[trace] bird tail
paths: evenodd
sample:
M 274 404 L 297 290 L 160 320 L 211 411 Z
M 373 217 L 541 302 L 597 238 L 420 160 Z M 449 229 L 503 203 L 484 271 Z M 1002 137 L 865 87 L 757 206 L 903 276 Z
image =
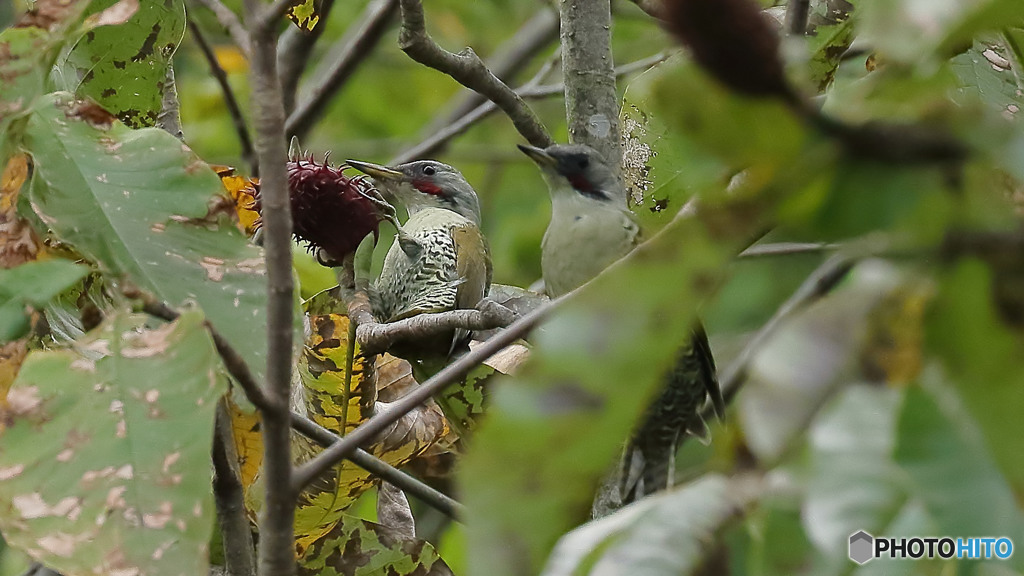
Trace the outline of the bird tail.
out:
M 675 455 L 682 438 L 687 435 L 694 437 L 706 445 L 711 441 L 710 430 L 700 413 L 709 397 L 716 414 L 721 418 L 724 413 L 724 401 L 718 384 L 713 357 L 703 327 L 698 324 L 693 330 L 689 341 L 679 351 L 675 365 L 666 375 L 661 392 L 648 407 L 625 452 L 622 463 L 620 493 L 624 504 L 671 486 L 675 469 Z

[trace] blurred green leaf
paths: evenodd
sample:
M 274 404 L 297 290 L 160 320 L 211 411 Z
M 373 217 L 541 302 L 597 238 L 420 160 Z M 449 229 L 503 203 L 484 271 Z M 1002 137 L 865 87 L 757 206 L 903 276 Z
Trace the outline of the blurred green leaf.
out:
M 850 273 L 850 277 L 831 294 L 796 314 L 782 325 L 775 335 L 758 353 L 751 363 L 747 384 L 742 395 L 738 399 L 740 416 L 749 448 L 760 458 L 772 462 L 785 454 L 806 429 L 820 408 L 852 375 L 860 344 L 865 333 L 868 315 L 880 298 L 900 285 L 901 273 L 890 264 L 879 260 L 870 260 L 862 263 Z
M 964 404 L 985 436 L 988 448 L 1016 490 L 1024 489 L 1024 462 L 1020 457 L 1024 435 L 1024 419 L 1019 417 L 1024 411 L 1024 369 L 1019 361 L 1023 347 L 1019 336 L 1010 332 L 997 316 L 992 300 L 993 290 L 991 271 L 981 262 L 967 259 L 954 267 L 945 277 L 928 319 L 926 341 L 930 350 L 941 359 Z
M 725 525 L 739 514 L 758 497 L 761 488 L 757 480 L 740 477 L 731 479 L 711 474 L 694 482 L 651 497 L 645 498 L 606 517 L 581 526 L 563 537 L 555 549 L 541 576 L 572 576 L 583 574 L 646 576 L 673 576 L 690 574 L 701 565 L 707 550 L 707 545 Z
M 911 497 L 910 484 L 892 458 L 897 440 L 897 425 L 904 394 L 897 390 L 861 385 L 846 388 L 817 418 L 810 430 L 810 468 L 803 508 L 804 526 L 809 537 L 826 558 L 845 565 L 849 535 L 859 530 L 879 535 L 888 535 L 889 525 Z
M 90 124 L 97 107 L 76 101 L 68 93 L 57 93 L 40 102 L 26 129 L 26 148 L 36 163 L 32 181 L 32 206 L 56 236 L 98 264 L 103 273 L 128 281 L 176 307 L 191 301 L 199 304 L 214 325 L 242 355 L 257 376 L 265 369 L 266 335 L 262 318 L 266 296 L 262 250 L 251 245 L 228 218 L 218 215 L 233 210 L 214 171 L 171 135 L 159 129 L 131 130 L 116 122 L 111 127 Z
M 0 343 L 17 339 L 26 333 L 29 327 L 28 319 L 25 313 L 25 306 L 44 307 L 48 302 L 80 280 L 89 272 L 89 268 L 64 260 L 47 260 L 26 263 L 12 269 L 4 270 L 0 268 Z
M 72 350 L 30 353 L 8 397 L 7 427 L 0 459 L 0 526 L 9 542 L 51 568 L 70 575 L 91 573 L 206 574 L 206 550 L 214 515 L 209 458 L 217 398 L 227 390 L 219 371 L 219 361 L 199 312 L 184 312 L 177 322 L 154 329 L 145 329 L 145 316 L 116 314 Z
M 862 26 L 860 35 L 878 51 L 883 59 L 891 59 L 906 63 L 920 63 L 937 57 L 943 59 L 958 53 L 970 46 L 972 39 L 981 31 L 1021 24 L 1024 19 L 1018 0 L 939 0 L 920 4 L 912 0 L 861 0 L 859 7 Z
M 970 536 L 981 534 L 1007 535 L 1020 533 L 1022 516 L 1013 492 L 993 460 L 988 448 L 951 388 L 947 387 L 935 373 L 925 373 L 925 388 L 909 388 L 899 417 L 897 445 L 894 454 L 895 460 L 905 472 L 910 481 L 911 493 L 923 502 L 937 533 Z M 1013 564 L 1019 568 L 1021 564 L 1019 558 Z
M 94 16 L 113 13 L 109 24 L 91 28 L 59 61 L 52 77 L 56 89 L 74 92 L 80 97 L 90 97 L 131 127 L 137 128 L 155 125 L 161 110 L 165 79 L 173 55 L 183 37 L 185 26 L 184 0 L 149 1 L 145 0 L 92 0 L 88 12 Z M 130 13 L 132 5 L 137 9 Z

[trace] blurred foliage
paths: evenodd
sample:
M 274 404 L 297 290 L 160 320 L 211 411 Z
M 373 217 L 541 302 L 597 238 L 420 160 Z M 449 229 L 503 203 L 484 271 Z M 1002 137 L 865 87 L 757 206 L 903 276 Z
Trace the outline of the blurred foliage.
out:
M 809 38 L 788 38 L 784 46 L 788 78 L 835 122 L 889 124 L 900 134 L 948 133 L 971 150 L 963 162 L 898 163 L 866 158 L 784 103 L 737 97 L 680 54 L 638 77 L 621 78 L 628 183 L 649 243 L 616 270 L 587 287 L 532 336 L 531 360 L 511 376 L 487 377 L 495 391 L 479 424 L 477 386 L 463 388 L 465 421 L 446 423 L 434 404 L 406 416 L 372 450 L 396 466 L 450 447 L 447 425 L 475 430 L 455 479 L 459 498 L 470 507 L 466 522 L 410 540 L 375 522 L 372 478 L 347 462 L 305 492 L 297 522 L 304 572 L 313 574 L 381 572 L 501 574 L 1023 574 L 1024 561 L 874 561 L 860 568 L 846 558 L 847 538 L 858 529 L 885 536 L 1021 536 L 1022 532 L 1024 373 L 1024 262 L 1019 219 L 1024 206 L 1024 136 L 1019 117 L 1024 101 L 1024 12 L 1018 0 L 857 0 L 849 18 L 829 19 L 838 0 L 820 0 L 813 13 L 826 21 Z M 0 35 L 0 200 L 0 265 L 0 315 L 0 391 L 17 378 L 0 411 L 0 525 L 13 548 L 0 548 L 0 575 L 25 569 L 24 552 L 74 576 L 105 560 L 107 572 L 146 561 L 147 571 L 204 571 L 212 511 L 208 463 L 214 399 L 224 391 L 222 369 L 201 322 L 208 317 L 260 372 L 264 345 L 261 252 L 246 240 L 228 196 L 248 185 L 245 161 L 218 85 L 191 36 L 181 41 L 181 1 L 112 15 L 105 26 L 83 16 L 130 3 L 82 0 L 54 28 L 7 28 Z M 744 384 L 724 422 L 713 424 L 711 447 L 686 442 L 677 457 L 677 487 L 590 523 L 591 500 L 698 311 L 708 326 L 723 378 L 743 359 Z M 304 145 L 316 154 L 384 161 L 423 138 L 454 106 L 461 87 L 400 53 L 396 23 L 336 97 Z M 513 147 L 520 140 L 505 116 L 495 115 L 469 129 L 436 157 L 460 168 L 480 194 L 497 282 L 525 286 L 539 278 L 539 243 L 550 208 L 536 168 Z M 353 358 L 347 321 L 329 304 L 311 310 L 298 373 L 303 408 L 318 422 L 342 434 L 417 384 L 400 361 Z M 546 2 L 433 0 L 427 4 L 427 29 L 449 51 L 469 45 L 486 58 L 517 40 L 517 30 Z M 758 240 L 835 242 L 855 266 L 835 288 L 791 307 L 764 340 L 757 332 L 833 251 L 737 258 L 736 253 Z M 323 36 L 307 59 L 298 101 L 323 77 L 368 2 L 338 2 L 323 19 L 309 0 L 293 16 Z M 619 65 L 671 48 L 673 41 L 630 1 L 615 1 L 614 55 Z M 248 62 L 207 10 L 190 10 L 248 115 Z M 260 423 L 236 392 L 231 419 L 250 505 L 259 502 Z M 150 126 L 172 52 L 186 145 L 155 129 L 132 130 L 110 116 Z M 137 286 L 176 306 L 196 304 L 176 322 L 161 325 L 126 312 L 125 285 Z M 304 255 L 295 264 L 301 296 L 320 306 L 334 275 Z M 563 103 L 556 97 L 531 103 L 558 141 L 566 138 Z M 508 82 L 528 80 L 555 51 L 551 44 Z M 0 25 L 8 25 L 27 5 L 0 2 Z M 309 441 L 295 441 L 300 462 L 321 450 Z M 675 217 L 692 197 L 700 200 L 698 217 Z M 62 89 L 91 96 L 103 106 L 79 103 Z M 79 281 L 87 267 L 104 282 Z M 280 30 L 305 35 L 283 19 Z

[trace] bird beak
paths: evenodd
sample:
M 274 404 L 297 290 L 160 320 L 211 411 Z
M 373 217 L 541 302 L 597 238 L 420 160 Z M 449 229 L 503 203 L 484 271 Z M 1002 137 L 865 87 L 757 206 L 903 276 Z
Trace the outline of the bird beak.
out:
M 406 177 L 402 172 L 382 165 L 354 160 L 348 159 L 346 163 L 356 169 L 376 179 L 397 181 L 402 180 Z
M 556 166 L 557 160 L 549 154 L 543 149 L 529 145 L 517 144 L 518 148 L 528 156 L 541 167 L 549 166 L 552 167 Z

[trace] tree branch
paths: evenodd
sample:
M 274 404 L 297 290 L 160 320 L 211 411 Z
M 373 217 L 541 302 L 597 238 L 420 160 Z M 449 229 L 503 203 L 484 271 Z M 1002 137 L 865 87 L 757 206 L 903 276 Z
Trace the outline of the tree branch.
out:
M 227 32 L 246 58 L 250 59 L 251 50 L 250 43 L 249 34 L 236 14 L 219 0 L 192 0 L 200 3 L 212 12 L 220 24 Z
M 433 395 L 465 375 L 476 366 L 529 332 L 569 295 L 567 295 L 541 306 L 533 312 L 521 318 L 429 379 L 420 386 L 392 404 L 387 411 L 376 414 L 343 438 L 298 468 L 294 475 L 293 491 L 300 490 L 337 464 L 340 460 L 349 457 L 357 448 L 370 444 L 378 435 Z
M 399 42 L 400 48 L 415 61 L 445 73 L 461 84 L 487 97 L 508 115 L 518 132 L 533 145 L 544 147 L 551 145 L 554 141 L 536 115 L 525 103 L 519 95 L 491 73 L 471 48 L 466 48 L 457 54 L 444 50 L 432 40 L 425 30 L 425 18 L 420 0 L 401 0 L 402 24 Z
M 322 80 L 309 91 L 309 96 L 303 100 L 289 116 L 286 125 L 286 134 L 297 136 L 300 140 L 304 138 L 322 114 L 327 104 L 346 84 L 353 74 L 371 53 L 384 34 L 390 21 L 398 6 L 398 0 L 376 0 L 367 6 L 360 25 L 353 35 L 342 39 L 343 48 L 328 71 L 322 75 Z
M 506 82 L 513 78 L 541 51 L 557 38 L 559 26 L 558 17 L 554 11 L 547 8 L 542 8 L 506 41 L 487 62 L 488 67 L 496 77 Z M 478 92 L 464 88 L 447 104 L 441 110 L 447 110 L 428 124 L 424 132 L 430 134 L 457 121 L 488 100 Z
M 383 480 L 398 487 L 446 515 L 453 518 L 464 517 L 464 507 L 455 500 L 379 459 L 362 449 L 357 449 L 348 456 L 351 461 L 365 470 L 374 474 Z M 304 416 L 293 414 L 292 425 L 295 430 L 327 448 L 337 443 L 342 438 Z
M 394 322 L 385 323 L 371 322 L 359 322 L 357 328 L 357 339 L 363 354 L 377 354 L 385 351 L 398 342 L 411 340 L 426 341 L 459 328 L 472 331 L 477 330 L 489 330 L 506 327 L 515 320 L 515 315 L 511 310 L 492 301 L 484 299 L 476 309 L 462 309 L 439 313 L 418 315 Z
M 180 105 L 177 93 L 173 65 L 169 65 L 165 77 L 162 90 L 162 101 L 161 110 L 157 117 L 156 126 L 172 135 L 179 140 L 183 140 L 183 133 L 180 120 Z
M 216 503 L 217 517 L 221 533 L 226 572 L 227 576 L 256 576 L 255 548 L 249 521 L 246 515 L 244 500 L 244 488 L 241 482 L 238 467 L 238 458 L 235 449 L 230 419 L 223 400 L 218 403 L 212 459 L 214 468 L 213 490 Z
M 753 258 L 771 256 L 782 256 L 804 254 L 818 253 L 837 250 L 843 247 L 840 244 L 820 243 L 778 242 L 780 243 L 772 243 L 758 244 L 750 247 L 739 254 L 738 258 Z
M 319 23 L 311 30 L 303 30 L 296 26 L 290 26 L 282 34 L 278 42 L 278 70 L 285 110 L 289 115 L 294 108 L 299 81 L 311 59 L 312 50 L 323 34 L 326 27 L 326 21 L 329 17 L 334 5 L 334 0 L 323 0 L 319 14 Z
M 291 388 L 293 328 L 293 291 L 291 239 L 292 225 L 285 167 L 287 156 L 284 133 L 284 112 L 276 65 L 276 40 L 273 33 L 274 11 L 287 2 L 280 1 L 265 13 L 259 0 L 244 0 L 245 17 L 251 32 L 251 52 L 250 56 L 253 116 L 256 135 L 256 147 L 261 173 L 261 195 L 268 292 L 267 323 L 268 344 L 265 395 L 276 406 L 288 406 Z M 262 411 L 262 432 L 264 449 L 263 470 L 265 501 L 260 523 L 259 556 L 259 575 L 264 576 L 290 576 L 295 574 L 294 539 L 294 518 L 297 492 L 292 489 L 290 409 Z
M 562 0 L 560 4 L 562 60 L 569 138 L 571 142 L 588 145 L 598 151 L 611 164 L 617 176 L 621 174 L 622 150 L 619 122 L 619 108 L 611 46 L 611 15 L 610 0 Z
M 217 82 L 220 88 L 239 141 L 241 156 L 249 167 L 251 174 L 255 174 L 259 171 L 256 159 L 247 125 L 238 102 L 231 87 L 225 72 L 218 62 L 215 54 L 198 25 L 191 18 L 187 18 L 187 24 L 192 36 L 207 62 L 211 73 Z

